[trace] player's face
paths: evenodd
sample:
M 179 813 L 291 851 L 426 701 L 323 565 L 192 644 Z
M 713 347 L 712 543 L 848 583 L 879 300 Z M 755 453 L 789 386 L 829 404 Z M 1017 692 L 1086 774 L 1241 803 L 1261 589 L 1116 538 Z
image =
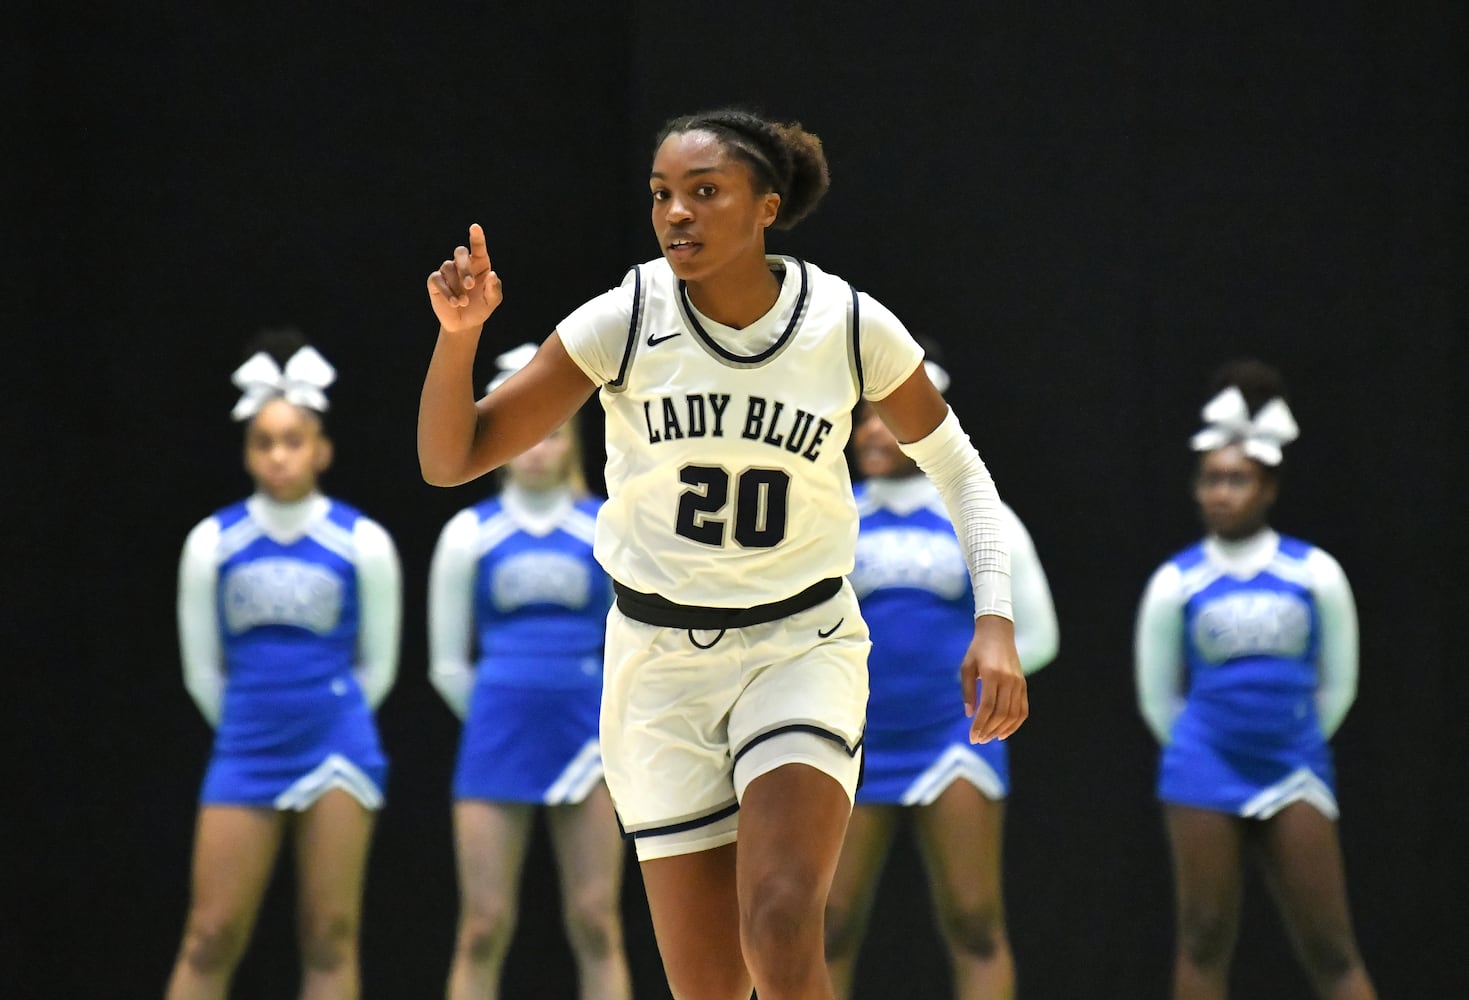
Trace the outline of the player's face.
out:
M 855 418 L 852 439 L 858 471 L 865 478 L 888 478 L 910 475 L 917 470 L 916 463 L 899 449 L 897 439 L 880 417 L 875 407 L 865 403 L 859 409 Z
M 718 273 L 723 266 L 755 255 L 763 264 L 765 229 L 774 222 L 780 199 L 774 193 L 760 194 L 754 190 L 748 166 L 729 155 L 715 136 L 705 130 L 672 134 L 664 140 L 655 156 L 650 177 L 652 223 L 662 251 L 677 277 L 695 283 Z
M 315 488 L 318 475 L 331 463 L 331 447 L 318 418 L 307 410 L 281 399 L 273 399 L 266 403 L 250 422 L 245 439 L 245 466 L 260 491 L 279 501 L 290 502 L 303 498 Z
M 1260 464 L 1246 455 L 1238 445 L 1232 445 L 1206 453 L 1201 459 L 1195 486 L 1195 495 L 1205 527 L 1212 534 L 1225 539 L 1240 539 L 1248 537 L 1265 526 L 1268 513 L 1276 498 L 1277 488 L 1274 479 L 1267 475 Z
M 559 429 L 507 463 L 507 472 L 510 480 L 527 489 L 536 490 L 552 489 L 565 483 L 570 475 L 574 456 L 570 433 L 564 427 Z

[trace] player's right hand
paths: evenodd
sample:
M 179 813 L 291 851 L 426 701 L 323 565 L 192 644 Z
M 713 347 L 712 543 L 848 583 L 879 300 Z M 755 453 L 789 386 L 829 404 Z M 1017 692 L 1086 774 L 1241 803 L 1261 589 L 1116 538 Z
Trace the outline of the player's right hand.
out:
M 483 230 L 478 223 L 469 226 L 469 246 L 457 246 L 452 259 L 444 260 L 440 267 L 429 275 L 427 282 L 431 305 L 443 329 L 451 333 L 480 328 L 504 298 L 500 278 L 491 268 Z

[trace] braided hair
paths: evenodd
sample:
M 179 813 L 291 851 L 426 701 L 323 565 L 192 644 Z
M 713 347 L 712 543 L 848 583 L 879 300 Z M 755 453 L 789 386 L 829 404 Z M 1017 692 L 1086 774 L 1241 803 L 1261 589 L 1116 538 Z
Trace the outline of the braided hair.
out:
M 723 108 L 672 118 L 666 122 L 657 134 L 655 149 L 671 135 L 700 131 L 711 133 L 730 156 L 747 164 L 757 192 L 778 194 L 781 200 L 773 228 L 790 230 L 814 209 L 829 188 L 829 171 L 821 140 L 797 123 L 774 122 L 740 108 Z

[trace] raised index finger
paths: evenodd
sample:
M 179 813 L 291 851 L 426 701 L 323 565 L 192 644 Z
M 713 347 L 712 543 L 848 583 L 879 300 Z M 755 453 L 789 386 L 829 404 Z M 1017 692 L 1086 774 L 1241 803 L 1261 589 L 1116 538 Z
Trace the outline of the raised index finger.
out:
M 479 274 L 489 270 L 490 265 L 485 236 L 483 229 L 478 223 L 472 223 L 469 228 L 471 273 Z

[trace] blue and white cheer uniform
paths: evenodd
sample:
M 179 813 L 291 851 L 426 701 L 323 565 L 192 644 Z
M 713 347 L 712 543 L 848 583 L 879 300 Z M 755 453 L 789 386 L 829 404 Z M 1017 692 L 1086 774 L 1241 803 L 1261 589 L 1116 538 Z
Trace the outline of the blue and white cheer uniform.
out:
M 568 805 L 583 800 L 603 778 L 598 728 L 606 618 L 613 597 L 610 580 L 591 554 L 600 499 L 574 500 L 569 490 L 538 494 L 510 484 L 502 494 L 459 513 L 446 524 L 434 555 L 430 586 L 431 680 L 464 724 L 453 785 L 455 798 Z
M 238 805 L 305 811 L 330 788 L 342 788 L 371 810 L 382 806 L 387 767 L 372 714 L 391 686 L 396 671 L 400 620 L 400 572 L 392 541 L 381 527 L 345 503 L 314 493 L 298 502 L 280 503 L 261 494 L 227 507 L 199 523 L 187 538 L 180 566 L 178 613 L 186 686 L 207 720 L 217 727 L 214 746 L 201 791 L 202 805 Z
M 1173 557 L 1155 572 L 1144 595 L 1137 622 L 1136 662 L 1139 702 L 1144 717 L 1163 747 L 1157 793 L 1166 802 L 1259 819 L 1269 818 L 1294 801 L 1306 801 L 1331 819 L 1338 814 L 1329 741 L 1355 697 L 1357 669 L 1357 623 L 1353 598 L 1344 573 L 1333 558 L 1313 545 L 1266 530 L 1238 543 L 1210 537 Z
M 1008 751 L 1004 740 L 975 745 L 969 742 L 971 720 L 964 713 L 958 670 L 974 635 L 974 608 L 969 575 L 957 537 L 939 493 L 924 475 L 867 481 L 855 489 L 860 518 L 855 567 L 850 578 L 872 637 L 864 773 L 855 804 L 927 805 L 956 780 L 968 780 L 991 799 L 1003 799 L 1009 791 Z M 1048 585 L 1028 532 L 1010 508 L 1002 506 L 1002 523 L 1010 551 L 1016 643 L 1024 672 L 1031 673 L 1054 659 L 1058 644 L 1058 627 Z

